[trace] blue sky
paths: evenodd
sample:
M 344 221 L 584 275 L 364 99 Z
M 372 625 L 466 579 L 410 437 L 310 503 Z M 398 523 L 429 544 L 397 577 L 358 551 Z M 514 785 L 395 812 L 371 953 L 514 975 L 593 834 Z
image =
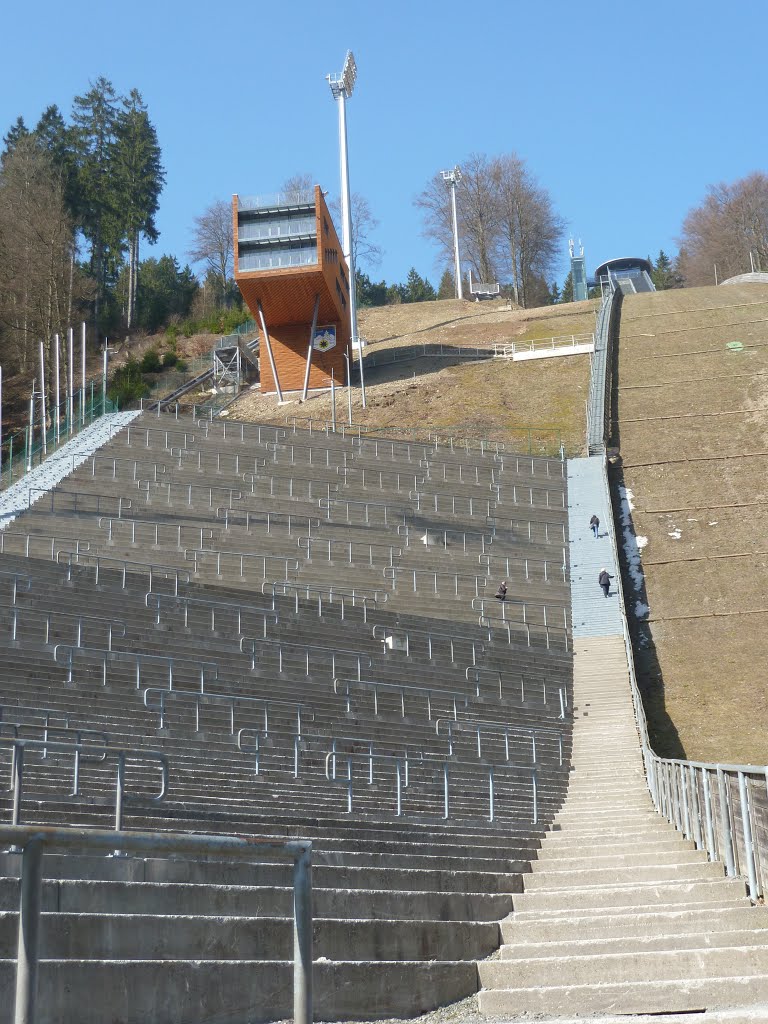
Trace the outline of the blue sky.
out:
M 366 197 L 380 224 L 375 240 L 386 250 L 376 277 L 403 281 L 411 265 L 436 282 L 435 250 L 421 235 L 420 218 L 411 202 L 433 173 L 474 152 L 517 152 L 549 193 L 572 233 L 583 240 L 589 270 L 609 257 L 676 251 L 675 239 L 687 209 L 701 201 L 708 183 L 734 180 L 766 165 L 765 106 L 761 85 L 768 18 L 764 1 L 725 5 L 708 0 L 585 5 L 554 0 L 546 3 L 391 0 L 381 3 L 231 1 L 220 5 L 193 0 L 137 0 L 120 6 L 97 1 L 6 4 L 3 15 L 3 55 L 0 64 L 0 134 L 21 114 L 33 126 L 46 104 L 57 103 L 68 117 L 72 98 L 102 73 L 123 93 L 139 88 L 158 131 L 168 178 L 158 218 L 160 243 L 143 255 L 172 253 L 185 263 L 194 216 L 216 199 L 276 190 L 289 175 L 306 171 L 333 194 L 338 190 L 337 119 L 325 74 L 341 70 L 347 48 L 353 48 L 359 68 L 357 88 L 348 106 L 351 185 Z M 559 278 L 567 271 L 565 251 Z

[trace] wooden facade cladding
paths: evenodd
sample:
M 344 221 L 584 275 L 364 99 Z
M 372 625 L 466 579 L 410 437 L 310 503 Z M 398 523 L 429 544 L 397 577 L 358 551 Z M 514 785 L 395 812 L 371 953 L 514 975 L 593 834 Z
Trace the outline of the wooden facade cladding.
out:
M 235 279 L 247 305 L 259 325 L 259 304 L 263 312 L 281 388 L 284 392 L 303 388 L 306 359 L 316 299 L 320 297 L 318 327 L 333 326 L 336 330 L 336 347 L 327 352 L 313 352 L 309 386 L 314 389 L 331 387 L 331 372 L 339 385 L 346 382 L 345 352 L 351 356 L 350 345 L 349 281 L 346 261 L 321 189 L 315 185 L 314 198 L 317 260 L 315 264 L 254 270 L 241 270 L 239 264 L 240 244 L 238 234 L 241 214 L 238 196 L 233 197 Z M 260 353 L 261 391 L 272 394 L 276 389 L 262 331 Z

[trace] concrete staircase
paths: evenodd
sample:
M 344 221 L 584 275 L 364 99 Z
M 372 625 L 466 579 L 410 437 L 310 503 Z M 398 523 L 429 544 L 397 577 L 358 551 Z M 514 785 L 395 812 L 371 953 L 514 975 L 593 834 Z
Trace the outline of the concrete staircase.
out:
M 655 813 L 646 788 L 629 687 L 622 636 L 579 637 L 574 643 L 574 739 L 571 781 L 566 800 L 519 895 L 513 897 L 514 913 L 502 923 L 503 945 L 498 959 L 480 963 L 480 1009 L 486 1015 L 509 1016 L 525 1013 L 576 1014 L 671 1014 L 754 1004 L 768 1000 L 768 912 L 747 900 L 744 881 L 724 878 L 721 864 L 711 863 Z M 702 1018 L 714 1020 L 766 1020 L 757 1010 Z

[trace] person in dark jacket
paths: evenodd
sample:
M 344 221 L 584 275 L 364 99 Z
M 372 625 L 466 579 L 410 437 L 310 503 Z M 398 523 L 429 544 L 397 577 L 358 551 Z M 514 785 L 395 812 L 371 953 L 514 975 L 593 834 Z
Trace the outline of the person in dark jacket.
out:
M 603 591 L 605 599 L 609 596 L 610 586 L 610 580 L 614 578 L 613 576 L 609 574 L 605 568 L 602 568 L 599 575 L 598 580 L 599 584 Z
M 599 535 L 599 531 L 600 521 L 596 515 L 592 515 L 590 520 L 589 525 L 593 533 L 594 538 L 597 539 Z
M 503 601 L 506 599 L 507 589 L 507 583 L 504 579 L 501 583 L 495 596 L 496 599 Z

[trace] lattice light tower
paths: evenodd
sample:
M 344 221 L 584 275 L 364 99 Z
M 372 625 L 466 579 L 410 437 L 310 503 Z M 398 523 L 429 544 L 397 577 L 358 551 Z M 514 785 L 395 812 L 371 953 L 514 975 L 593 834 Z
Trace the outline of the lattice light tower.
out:
M 573 301 L 582 301 L 587 299 L 588 295 L 587 279 L 584 255 L 584 249 L 579 240 L 579 252 L 576 256 L 574 240 L 570 238 L 569 245 L 573 291 Z
M 456 289 L 456 295 L 458 299 L 463 299 L 458 231 L 456 196 L 456 185 L 463 179 L 460 169 L 457 164 L 453 169 L 441 171 L 442 179 L 450 185 L 451 193 L 453 237 L 454 253 L 454 266 Z
M 346 112 L 346 100 L 352 95 L 357 77 L 357 67 L 352 51 L 348 49 L 341 73 L 326 75 L 333 96 L 337 103 L 339 120 L 340 178 L 340 193 L 342 221 L 342 250 L 349 269 L 351 333 L 352 346 L 358 345 L 362 407 L 366 407 L 362 346 L 360 342 L 357 325 L 355 269 L 352 241 L 351 210 L 351 196 L 349 182 L 349 175 Z

